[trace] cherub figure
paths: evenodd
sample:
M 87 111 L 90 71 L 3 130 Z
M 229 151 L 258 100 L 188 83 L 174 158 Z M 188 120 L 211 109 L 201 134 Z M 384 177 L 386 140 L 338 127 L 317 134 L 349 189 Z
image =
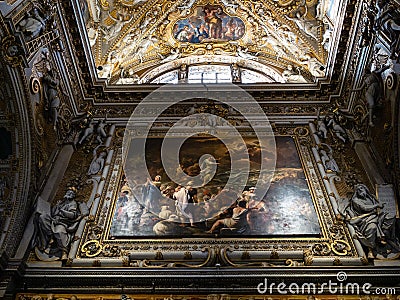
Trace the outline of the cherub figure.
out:
M 102 31 L 104 35 L 104 39 L 107 43 L 115 38 L 119 35 L 121 31 L 124 26 L 132 21 L 134 16 L 132 15 L 128 20 L 124 19 L 126 18 L 126 14 L 122 14 L 118 12 L 116 18 L 111 15 L 110 13 L 108 14 L 110 18 L 114 21 L 115 21 L 115 24 L 106 28 L 101 28 Z

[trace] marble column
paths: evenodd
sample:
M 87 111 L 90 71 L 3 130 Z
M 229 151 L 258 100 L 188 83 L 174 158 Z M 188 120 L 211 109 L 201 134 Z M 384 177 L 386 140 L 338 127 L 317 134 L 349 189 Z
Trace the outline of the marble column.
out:
M 51 202 L 53 199 L 57 191 L 57 188 L 60 184 L 63 178 L 68 166 L 73 153 L 74 153 L 74 149 L 72 144 L 65 144 L 62 148 L 58 154 L 56 160 L 50 173 L 47 178 L 46 183 L 39 197 L 42 201 Z M 24 234 L 18 249 L 14 258 L 18 259 L 22 259 L 27 251 L 31 241 L 34 231 L 33 218 L 33 214 L 29 220 L 26 227 Z
M 365 142 L 360 141 L 356 141 L 354 145 L 354 148 L 358 156 L 367 175 L 370 182 L 374 187 L 376 183 L 377 184 L 383 184 L 385 183 L 384 179 L 380 173 L 377 164 L 375 163 L 376 159 L 372 157 L 371 152 L 368 146 Z
M 74 151 L 73 145 L 69 144 L 63 146 L 59 153 L 55 162 L 52 170 L 47 179 L 46 184 L 40 196 L 44 201 L 51 202 L 54 198 L 57 191 L 57 188 L 61 182 L 68 166 L 71 158 Z

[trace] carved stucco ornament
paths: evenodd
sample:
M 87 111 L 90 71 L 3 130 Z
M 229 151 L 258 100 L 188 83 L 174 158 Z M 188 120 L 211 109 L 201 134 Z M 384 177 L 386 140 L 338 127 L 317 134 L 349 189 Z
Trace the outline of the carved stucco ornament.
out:
M 86 256 L 87 257 L 94 257 L 98 255 L 102 252 L 103 248 L 103 247 L 101 244 L 98 240 L 90 240 L 83 244 L 83 245 L 81 248 L 82 254 Z

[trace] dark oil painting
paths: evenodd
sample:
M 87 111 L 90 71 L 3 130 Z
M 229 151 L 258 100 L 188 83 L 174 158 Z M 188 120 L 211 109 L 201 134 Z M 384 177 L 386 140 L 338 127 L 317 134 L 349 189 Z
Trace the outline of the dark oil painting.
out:
M 260 198 L 254 188 L 260 175 L 260 165 L 259 144 L 256 138 L 244 138 L 250 163 L 250 171 L 244 191 L 240 194 L 233 191 L 223 189 L 230 175 L 231 157 L 225 145 L 215 137 L 192 137 L 186 140 L 179 152 L 179 162 L 182 169 L 188 176 L 207 177 L 207 163 L 215 164 L 216 171 L 211 181 L 202 187 L 180 186 L 170 180 L 163 168 L 160 157 L 160 151 L 163 138 L 151 138 L 146 141 L 146 162 L 150 178 L 144 178 L 143 183 L 132 187 L 123 176 L 120 183 L 118 195 L 114 199 L 109 238 L 118 239 L 156 237 L 164 238 L 229 236 L 248 237 L 279 237 L 283 236 L 308 237 L 319 237 L 321 231 L 317 215 L 307 181 L 297 149 L 295 140 L 289 136 L 276 136 L 276 166 L 271 184 L 267 193 Z M 215 162 L 200 161 L 205 154 L 210 154 L 215 158 Z

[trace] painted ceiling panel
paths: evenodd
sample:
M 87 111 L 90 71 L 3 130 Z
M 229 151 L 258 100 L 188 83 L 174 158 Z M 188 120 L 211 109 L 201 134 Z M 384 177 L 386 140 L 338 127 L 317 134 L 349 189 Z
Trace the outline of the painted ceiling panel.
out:
M 99 77 L 108 79 L 109 84 L 135 84 L 157 82 L 157 78 L 168 72 L 200 64 L 223 65 L 229 65 L 244 70 L 254 71 L 278 83 L 307 83 L 326 76 L 328 58 L 336 28 L 341 27 L 337 23 L 339 19 L 340 4 L 338 0 L 266 0 L 262 1 L 242 0 L 184 0 L 176 1 L 152 0 L 80 0 L 87 30 L 87 34 L 97 68 Z

